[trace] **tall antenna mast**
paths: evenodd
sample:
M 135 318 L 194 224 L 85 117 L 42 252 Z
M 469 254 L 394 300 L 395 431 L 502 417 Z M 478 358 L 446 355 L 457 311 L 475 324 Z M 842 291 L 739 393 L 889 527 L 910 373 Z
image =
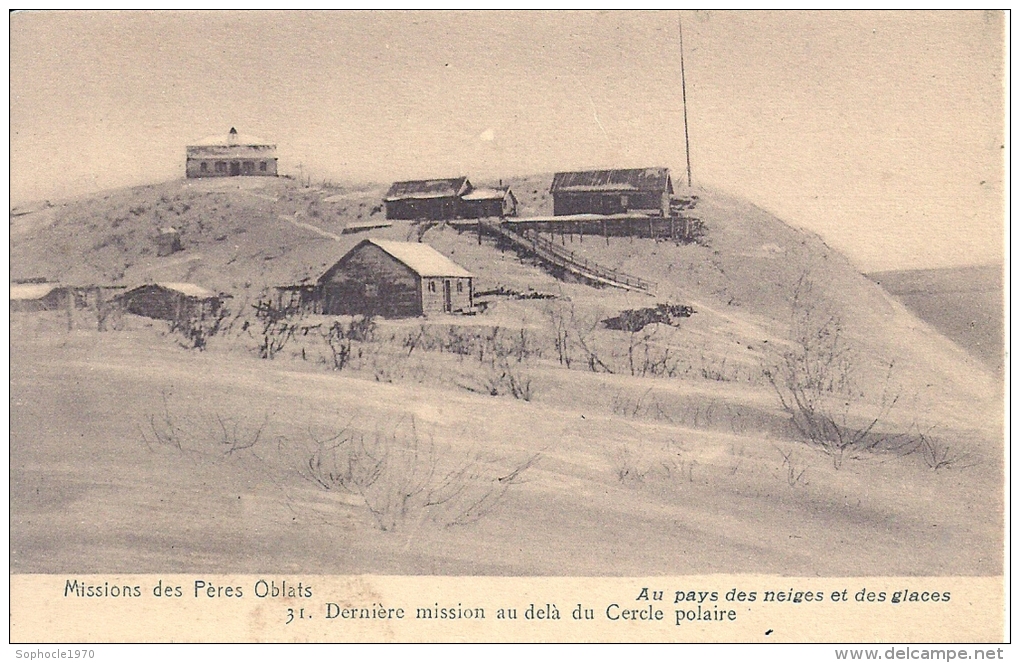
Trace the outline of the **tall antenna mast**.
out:
M 690 151 L 688 127 L 688 120 L 685 76 L 682 25 L 682 19 L 679 11 L 677 12 L 680 43 L 680 57 L 683 109 L 684 129 L 688 187 L 692 187 L 692 175 Z

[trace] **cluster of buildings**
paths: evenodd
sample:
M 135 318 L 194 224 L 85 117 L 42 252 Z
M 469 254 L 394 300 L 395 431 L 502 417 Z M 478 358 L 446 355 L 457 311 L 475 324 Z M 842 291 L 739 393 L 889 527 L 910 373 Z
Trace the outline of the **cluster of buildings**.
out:
M 477 188 L 465 177 L 394 182 L 383 198 L 386 219 L 444 221 L 494 219 L 522 236 L 530 231 L 588 234 L 646 236 L 677 235 L 673 182 L 667 167 L 559 172 L 554 175 L 550 189 L 553 202 L 553 216 L 518 218 L 518 200 L 510 187 Z M 427 244 L 372 239 L 361 241 L 311 285 L 278 287 L 279 304 L 330 315 L 363 314 L 397 318 L 474 310 L 474 276 Z M 185 173 L 188 178 L 278 176 L 276 145 L 231 129 L 226 136 L 211 136 L 186 147 Z M 184 283 L 155 283 L 116 294 L 127 311 L 150 317 L 172 319 L 184 310 L 212 308 L 217 295 L 198 286 Z M 12 285 L 11 310 L 37 310 L 63 307 L 73 294 L 55 284 Z M 179 235 L 173 228 L 163 228 L 157 236 L 157 255 L 164 256 L 182 249 Z

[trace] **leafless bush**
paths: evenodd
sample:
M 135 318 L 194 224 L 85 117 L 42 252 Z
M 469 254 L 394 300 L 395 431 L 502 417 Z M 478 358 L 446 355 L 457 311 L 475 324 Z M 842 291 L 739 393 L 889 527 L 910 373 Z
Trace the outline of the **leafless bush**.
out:
M 371 317 L 361 316 L 356 316 L 345 323 L 339 320 L 335 321 L 330 327 L 322 333 L 330 352 L 329 362 L 330 366 L 334 370 L 340 371 L 347 367 L 355 356 L 362 357 L 363 348 L 355 348 L 355 344 L 361 345 L 371 340 L 374 334 L 375 322 Z
M 320 325 L 310 325 L 303 322 L 303 312 L 298 308 L 278 306 L 267 298 L 260 298 L 256 303 L 251 305 L 255 314 L 255 320 L 245 320 L 242 327 L 242 332 L 247 332 L 256 342 L 255 350 L 260 358 L 273 360 L 296 335 L 307 335 L 321 328 Z
M 525 369 L 522 363 L 506 357 L 502 357 L 489 364 L 481 366 L 481 376 L 475 378 L 474 384 L 460 384 L 463 388 L 473 392 L 492 396 L 509 395 L 519 400 L 530 401 L 534 395 L 532 379 Z
M 208 306 L 203 304 L 195 306 L 179 306 L 175 317 L 169 321 L 169 332 L 179 334 L 184 340 L 183 346 L 192 349 L 205 350 L 210 339 L 226 329 L 231 315 L 229 309 L 225 305 Z
M 808 483 L 804 476 L 807 470 L 807 466 L 802 466 L 797 462 L 793 449 L 785 450 L 775 447 L 782 458 L 782 468 L 785 472 L 785 479 L 790 487 L 794 487 L 799 484 L 808 485 Z
M 238 421 L 216 414 L 215 418 L 220 428 L 220 444 L 226 455 L 231 455 L 236 452 L 254 448 L 262 438 L 269 421 L 269 416 L 267 412 L 260 424 L 249 430 Z
M 614 474 L 621 484 L 656 484 L 674 485 L 694 482 L 694 471 L 698 464 L 697 460 L 690 457 L 683 443 L 670 438 L 659 448 L 638 451 L 629 446 L 621 446 L 612 456 Z
M 919 434 L 916 449 L 928 467 L 935 471 L 948 468 L 972 461 L 972 454 L 967 452 L 961 453 L 953 451 L 950 445 L 939 438 L 934 436 L 929 432 Z
M 893 364 L 888 364 L 880 398 L 872 404 L 857 383 L 855 372 L 859 364 L 859 357 L 846 339 L 843 323 L 837 315 L 822 315 L 814 302 L 810 301 L 811 285 L 802 278 L 795 292 L 793 303 L 794 322 L 791 348 L 769 358 L 763 372 L 794 427 L 804 438 L 824 449 L 832 458 L 834 467 L 838 469 L 847 453 L 871 450 L 883 440 L 875 430 L 888 416 L 900 397 L 891 390 Z
M 165 390 L 161 391 L 162 409 L 159 413 L 148 414 L 146 424 L 141 431 L 141 436 L 144 443 L 150 450 L 160 447 L 170 448 L 180 452 L 184 451 L 184 443 L 187 435 L 180 422 L 180 418 L 172 412 L 169 403 L 169 393 Z
M 393 531 L 409 525 L 431 521 L 446 527 L 471 523 L 491 513 L 505 497 L 510 487 L 521 482 L 521 476 L 539 459 L 537 453 L 506 471 L 499 471 L 471 454 L 459 454 L 437 446 L 431 435 L 424 441 L 412 419 L 409 431 L 400 431 L 399 426 L 389 435 L 377 430 L 373 435 L 345 429 L 327 440 L 319 441 L 309 457 L 302 474 L 321 488 L 355 495 L 360 499 L 380 530 Z
M 215 412 L 211 416 L 197 415 L 189 412 L 181 413 L 181 407 L 171 407 L 169 390 L 164 389 L 161 393 L 161 407 L 159 411 L 147 415 L 140 431 L 143 443 L 151 450 L 163 448 L 190 454 L 204 454 L 214 450 L 229 456 L 241 451 L 252 450 L 267 437 L 270 416 L 268 412 L 256 423 L 248 425 L 242 417 L 228 416 Z

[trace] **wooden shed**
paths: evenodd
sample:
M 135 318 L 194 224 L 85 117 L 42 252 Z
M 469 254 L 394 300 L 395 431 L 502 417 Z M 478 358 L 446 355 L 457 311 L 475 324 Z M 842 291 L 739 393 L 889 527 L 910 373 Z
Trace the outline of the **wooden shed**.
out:
M 643 213 L 655 216 L 670 216 L 670 196 L 674 191 L 668 167 L 654 168 L 602 170 L 555 173 L 550 192 L 553 197 L 554 215 Z
M 54 283 L 25 283 L 25 284 L 10 284 L 10 312 L 29 312 L 61 309 L 66 307 L 70 291 L 67 288 Z
M 172 227 L 166 227 L 158 230 L 156 238 L 157 257 L 164 257 L 184 249 L 183 248 L 179 231 Z
M 473 308 L 473 275 L 426 244 L 365 239 L 354 247 L 319 278 L 321 312 L 328 315 L 364 315 L 397 318 L 415 317 L 430 314 L 466 311 Z
M 463 218 L 508 217 L 516 217 L 518 201 L 510 188 L 489 189 L 481 188 L 475 189 L 461 196 L 461 214 Z
M 415 220 L 419 219 L 436 220 L 456 219 L 461 215 L 461 196 L 474 190 L 466 176 L 456 178 L 394 182 L 384 198 L 387 219 Z
M 139 286 L 123 294 L 119 299 L 126 311 L 141 316 L 165 320 L 176 320 L 213 315 L 219 311 L 223 298 L 218 294 L 194 284 L 186 283 L 163 282 Z

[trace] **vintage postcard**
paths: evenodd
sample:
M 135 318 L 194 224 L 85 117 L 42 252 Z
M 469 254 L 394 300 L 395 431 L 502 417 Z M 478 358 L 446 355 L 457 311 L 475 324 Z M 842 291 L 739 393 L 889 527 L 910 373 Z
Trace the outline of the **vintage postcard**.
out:
M 1004 575 L 1006 451 L 1004 302 L 1008 14 L 1001 12 L 733 12 L 677 11 L 174 11 L 17 12 L 10 14 L 10 638 L 18 646 L 128 642 L 484 642 L 949 643 L 981 659 L 1006 639 Z

